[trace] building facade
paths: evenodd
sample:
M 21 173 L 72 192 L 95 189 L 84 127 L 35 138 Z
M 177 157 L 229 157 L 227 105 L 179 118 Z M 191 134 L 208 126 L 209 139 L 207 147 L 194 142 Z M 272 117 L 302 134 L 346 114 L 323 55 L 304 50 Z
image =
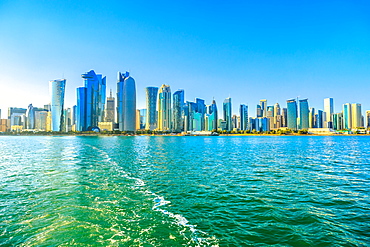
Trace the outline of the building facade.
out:
M 51 99 L 50 109 L 51 113 L 51 130 L 54 131 L 62 131 L 64 123 L 64 117 L 63 115 L 64 111 L 64 106 L 65 90 L 66 80 L 65 79 L 62 79 L 58 80 L 53 80 L 49 82 L 49 87 Z

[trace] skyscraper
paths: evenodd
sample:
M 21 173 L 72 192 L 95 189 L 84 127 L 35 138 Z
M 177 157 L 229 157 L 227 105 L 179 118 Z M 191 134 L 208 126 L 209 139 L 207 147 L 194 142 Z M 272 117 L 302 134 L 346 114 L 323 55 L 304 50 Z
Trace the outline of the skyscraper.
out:
M 184 96 L 184 90 L 180 89 L 173 94 L 173 131 L 176 132 L 181 132 L 183 129 L 183 116 Z
M 324 125 L 325 128 L 331 128 L 333 127 L 332 120 L 332 114 L 334 113 L 334 109 L 333 98 L 325 98 L 324 101 L 324 110 L 325 114 Z
M 208 106 L 208 131 L 217 130 L 218 126 L 218 114 L 216 102 L 213 98 L 212 104 Z
M 247 130 L 248 128 L 248 106 L 243 104 L 241 104 L 240 107 L 240 129 L 243 130 Z
M 232 129 L 232 111 L 231 98 L 229 97 L 224 100 L 223 107 L 223 118 L 226 123 L 226 130 L 231 131 Z
M 343 105 L 343 128 L 348 130 L 352 128 L 352 113 L 351 104 L 349 103 L 347 103 Z
M 352 114 L 352 128 L 363 127 L 362 120 L 361 108 L 361 104 L 355 103 L 353 104 L 351 104 L 352 110 L 351 108 Z
M 136 131 L 136 93 L 135 81 L 129 74 L 129 72 L 123 73 L 118 72 L 117 93 L 117 115 L 119 127 L 119 130 L 124 131 Z
M 106 96 L 106 77 L 104 77 L 100 74 L 95 74 L 94 70 L 90 70 L 90 71 L 81 75 L 84 80 L 84 87 L 77 88 L 77 112 L 76 131 L 91 131 L 93 128 L 98 127 L 98 122 L 104 122 L 104 115 Z
M 292 100 L 287 100 L 287 126 L 288 128 L 293 130 L 297 130 L 297 104 L 295 99 L 290 99 Z
M 309 127 L 309 109 L 308 100 L 306 99 L 301 99 L 303 100 L 299 100 L 299 125 L 300 129 L 308 129 Z
M 105 122 L 115 122 L 115 99 L 112 94 L 112 90 L 110 90 L 110 95 L 111 96 L 107 97 L 106 109 L 105 114 Z
M 256 108 L 256 114 L 257 118 L 260 117 L 264 116 L 263 115 L 263 112 L 261 106 L 262 105 L 257 105 Z
M 157 102 L 158 88 L 156 87 L 147 87 L 146 90 L 146 110 L 147 108 L 146 115 L 146 122 L 145 129 L 149 130 L 153 130 L 157 128 Z
M 51 103 L 50 107 L 51 111 L 51 130 L 54 131 L 62 131 L 64 123 L 64 115 L 63 117 L 64 109 L 64 101 L 65 89 L 66 81 L 65 79 L 61 79 L 59 80 L 55 80 L 49 81 L 49 87 L 51 99 Z
M 160 87 L 158 97 L 158 114 L 157 129 L 161 131 L 171 131 L 171 127 L 172 127 L 171 123 L 172 119 L 171 114 L 171 90 L 169 85 L 164 84 Z
M 370 110 L 367 110 L 366 113 L 366 127 L 369 128 L 370 128 Z
M 309 115 L 309 128 L 313 128 L 315 127 L 314 124 L 315 108 L 310 108 Z
M 265 117 L 267 116 L 267 101 L 266 99 L 262 99 L 261 101 L 260 99 L 260 104 L 262 112 L 262 116 Z
M 27 120 L 27 129 L 35 129 L 35 110 L 32 104 L 31 103 L 28 107 L 26 114 Z

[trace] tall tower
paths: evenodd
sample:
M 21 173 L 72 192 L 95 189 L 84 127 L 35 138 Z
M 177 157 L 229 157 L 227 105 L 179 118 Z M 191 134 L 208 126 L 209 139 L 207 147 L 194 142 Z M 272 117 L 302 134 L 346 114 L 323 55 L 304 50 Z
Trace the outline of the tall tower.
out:
M 161 131 L 170 131 L 172 126 L 171 121 L 172 120 L 171 113 L 171 90 L 169 85 L 164 84 L 160 87 L 158 97 L 158 120 L 157 125 L 158 123 L 157 129 Z
M 112 94 L 112 90 L 110 90 L 110 95 L 107 99 L 106 109 L 105 114 L 105 122 L 115 122 L 115 99 Z
M 229 97 L 224 100 L 223 107 L 223 112 L 224 120 L 226 123 L 226 130 L 231 131 L 232 129 L 232 111 L 231 98 Z
M 347 103 L 343 105 L 343 124 L 344 129 L 351 129 L 352 127 L 352 113 L 351 104 L 349 103 Z
M 324 109 L 325 115 L 324 124 L 324 128 L 332 128 L 333 126 L 332 116 L 334 112 L 334 109 L 333 98 L 325 98 L 324 101 Z
M 118 117 L 119 130 L 124 131 L 136 131 L 136 92 L 135 81 L 129 74 L 129 72 L 123 73 L 118 72 L 117 93 L 117 119 Z
M 266 117 L 267 115 L 267 101 L 266 99 L 262 99 L 261 101 L 260 99 L 260 104 L 262 112 L 262 117 Z
M 362 120 L 361 108 L 361 104 L 355 103 L 353 104 L 351 104 L 352 110 L 352 128 L 363 127 Z
M 181 132 L 183 129 L 183 116 L 184 96 L 184 90 L 180 89 L 173 94 L 173 131 L 176 132 Z
M 247 130 L 248 128 L 248 106 L 243 104 L 241 104 L 240 107 L 240 129 L 243 130 Z
M 77 121 L 76 131 L 89 131 L 93 128 L 98 126 L 98 122 L 104 122 L 104 115 L 106 96 L 106 77 L 104 77 L 100 74 L 96 74 L 94 70 L 90 70 L 90 71 L 81 75 L 84 80 L 84 87 L 77 88 L 77 111 L 76 109 L 77 117 Z
M 306 99 L 301 99 L 303 100 L 299 100 L 299 125 L 300 129 L 308 129 L 309 127 L 309 109 L 308 100 Z
M 147 87 L 146 90 L 146 110 L 147 108 L 146 115 L 146 120 L 145 129 L 149 130 L 153 130 L 156 129 L 157 125 L 157 111 L 156 106 L 157 108 L 157 102 L 158 88 L 156 87 Z
M 288 128 L 293 130 L 297 130 L 297 104 L 295 99 L 290 99 L 292 100 L 287 100 L 287 126 Z
M 26 114 L 27 120 L 27 129 L 35 129 L 35 110 L 32 104 L 31 103 L 28 107 Z
M 64 102 L 65 90 L 66 80 L 65 79 L 61 79 L 59 80 L 55 80 L 49 81 L 49 90 L 51 98 L 50 110 L 51 112 L 51 130 L 54 131 L 61 131 L 63 130 L 64 120 Z

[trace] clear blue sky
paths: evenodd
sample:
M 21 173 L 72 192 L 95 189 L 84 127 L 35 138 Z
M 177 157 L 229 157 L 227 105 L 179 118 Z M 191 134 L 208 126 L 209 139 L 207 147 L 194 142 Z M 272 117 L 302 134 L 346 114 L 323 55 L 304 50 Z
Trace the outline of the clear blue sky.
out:
M 185 99 L 192 100 L 196 97 L 205 99 L 208 105 L 214 96 L 220 109 L 225 97 L 232 96 L 233 110 L 236 114 L 239 103 L 247 103 L 250 108 L 250 115 L 255 115 L 255 105 L 262 99 L 268 99 L 268 106 L 278 102 L 285 108 L 287 99 L 297 97 L 308 98 L 310 106 L 322 109 L 324 97 L 333 97 L 337 113 L 343 103 L 361 103 L 364 110 L 370 110 L 370 1 L 232 1 L 185 1 L 181 3 L 174 1 L 31 1 L 1 0 L 0 5 L 0 107 L 5 118 L 7 106 L 26 107 L 30 103 L 39 107 L 49 102 L 48 81 L 63 77 L 67 79 L 66 100 L 67 108 L 75 104 L 76 87 L 84 85 L 80 75 L 90 69 L 107 76 L 107 88 L 112 88 L 115 93 L 117 71 L 129 70 L 136 81 L 138 96 L 138 108 L 145 108 L 145 87 L 169 84 L 173 92 L 180 88 L 185 89 Z

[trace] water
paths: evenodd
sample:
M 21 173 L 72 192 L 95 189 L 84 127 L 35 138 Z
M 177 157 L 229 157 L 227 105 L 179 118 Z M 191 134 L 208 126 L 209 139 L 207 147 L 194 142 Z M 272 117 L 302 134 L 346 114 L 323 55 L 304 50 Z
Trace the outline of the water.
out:
M 361 136 L 325 137 L 313 136 L 273 137 L 143 137 L 0 137 L 0 246 L 232 246 L 370 246 L 370 137 Z

